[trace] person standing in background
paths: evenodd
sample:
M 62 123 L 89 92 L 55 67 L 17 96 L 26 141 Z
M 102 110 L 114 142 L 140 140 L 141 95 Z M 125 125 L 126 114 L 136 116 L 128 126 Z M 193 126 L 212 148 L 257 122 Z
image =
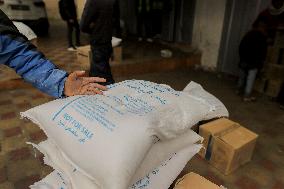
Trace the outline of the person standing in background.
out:
M 274 42 L 276 31 L 278 27 L 283 27 L 284 25 L 284 0 L 272 0 L 270 6 L 259 14 L 257 18 L 257 20 L 259 20 L 267 24 L 267 28 L 268 36 L 269 39 L 271 44 L 275 43 Z
M 136 4 L 135 5 L 136 9 L 137 23 L 137 27 L 138 41 L 142 41 L 145 37 L 148 42 L 153 42 L 152 37 L 153 37 L 152 28 L 152 23 L 153 23 L 151 19 L 152 3 L 154 2 L 151 0 L 136 0 Z
M 283 28 L 284 26 L 284 0 L 272 0 L 270 6 L 259 14 L 257 18 L 259 20 L 266 23 L 268 27 L 268 39 L 269 45 L 274 45 L 278 28 Z M 280 108 L 284 109 L 284 83 L 283 83 L 279 94 L 277 99 L 280 105 Z
M 252 91 L 255 80 L 258 72 L 262 67 L 266 57 L 267 49 L 267 24 L 260 20 L 256 20 L 251 31 L 246 34 L 241 41 L 239 48 L 240 63 L 239 64 L 240 72 L 238 84 L 238 93 L 243 93 L 244 91 L 244 96 L 243 101 L 247 102 L 255 100 L 255 97 L 251 96 Z
M 162 17 L 164 12 L 165 4 L 164 0 L 153 0 L 152 7 L 152 11 L 151 9 L 152 15 L 152 27 L 153 35 L 160 35 L 162 31 Z
M 83 11 L 80 26 L 81 30 L 86 33 L 90 34 L 90 42 L 92 53 L 92 62 L 90 68 L 90 76 L 103 77 L 108 81 L 104 85 L 114 84 L 114 80 L 111 71 L 109 60 L 112 54 L 112 42 L 111 44 L 113 29 L 113 20 L 115 5 L 115 0 L 87 0 Z
M 68 48 L 67 50 L 71 51 L 75 51 L 77 46 L 78 48 L 80 45 L 80 31 L 78 22 L 77 17 L 77 13 L 76 6 L 74 0 L 59 0 L 59 8 L 60 14 L 63 20 L 66 21 L 68 30 L 68 35 L 67 33 L 68 41 Z M 75 29 L 76 41 L 76 42 L 74 45 L 73 40 L 73 28 Z
M 153 36 L 156 38 L 160 38 L 158 37 L 162 34 L 163 20 L 163 16 L 170 14 L 171 8 L 172 10 L 173 5 L 170 0 L 152 0 L 151 18 L 152 22 L 152 30 Z
M 120 25 L 120 5 L 119 0 L 115 0 L 113 14 L 113 19 L 114 29 L 113 36 L 118 37 L 116 38 L 121 38 L 122 36 L 122 31 Z

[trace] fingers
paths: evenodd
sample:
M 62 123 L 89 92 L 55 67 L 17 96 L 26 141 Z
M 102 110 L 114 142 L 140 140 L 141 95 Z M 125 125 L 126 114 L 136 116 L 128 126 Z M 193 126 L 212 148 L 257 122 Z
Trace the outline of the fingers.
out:
M 88 91 L 90 91 L 96 94 L 103 94 L 103 92 L 101 91 L 106 90 L 108 89 L 106 87 L 96 83 L 92 83 L 88 85 Z
M 91 85 L 90 83 L 91 87 L 96 88 L 99 90 L 106 91 L 107 89 L 107 87 L 99 84 L 97 83 L 91 83 Z
M 77 79 L 78 77 L 82 77 L 81 78 L 83 81 L 83 85 L 85 85 L 89 83 L 95 83 L 106 82 L 106 79 L 98 77 L 84 77 L 86 72 L 84 71 L 76 71 L 72 72 L 69 76 L 69 78 L 73 79 Z
M 86 85 L 82 87 L 79 93 L 81 94 L 79 95 L 93 95 L 98 94 L 102 95 L 103 93 L 99 87 L 100 87 L 102 86 L 100 85 L 95 83 L 91 83 L 91 84 Z M 101 87 L 103 88 L 105 87 L 103 86 Z
M 106 79 L 97 77 L 84 77 L 82 78 L 83 80 L 83 85 L 86 85 L 90 83 L 97 83 L 106 82 Z
M 85 71 L 75 71 L 71 73 L 68 78 L 72 80 L 75 80 L 79 77 L 83 77 L 85 75 Z
M 68 96 L 79 95 L 88 95 L 103 94 L 102 90 L 103 91 L 107 90 L 107 87 L 99 84 L 98 83 L 106 82 L 106 79 L 97 77 L 84 77 L 85 75 L 85 71 L 74 71 L 69 75 L 67 80 L 66 82 L 64 94 Z
M 89 88 L 87 92 L 85 93 L 88 95 L 94 95 L 98 94 L 99 95 L 103 95 L 103 92 L 101 90 L 94 88 Z

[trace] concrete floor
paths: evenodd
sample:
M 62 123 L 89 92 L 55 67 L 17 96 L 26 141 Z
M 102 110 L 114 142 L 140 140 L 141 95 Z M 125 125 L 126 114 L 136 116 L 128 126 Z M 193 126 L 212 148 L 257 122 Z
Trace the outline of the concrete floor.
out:
M 187 70 L 185 71 L 180 71 L 164 73 L 141 75 L 133 77 L 136 79 L 143 79 L 153 81 L 159 83 L 164 83 L 168 84 L 177 90 L 180 90 L 184 88 L 188 82 L 195 81 L 199 83 L 208 91 L 216 96 L 225 104 L 229 111 L 231 119 L 239 123 L 260 135 L 259 136 L 252 161 L 240 168 L 229 176 L 225 176 L 202 159 L 196 156 L 189 162 L 184 171 L 183 174 L 191 171 L 198 173 L 219 185 L 223 185 L 230 189 L 284 189 L 284 111 L 278 108 L 278 104 L 272 101 L 267 97 L 258 94 L 258 100 L 253 103 L 243 103 L 241 97 L 235 94 L 235 83 L 234 79 L 219 76 L 215 74 L 191 70 Z M 127 78 L 119 78 L 119 80 L 129 79 Z
M 167 84 L 178 90 L 182 90 L 191 79 L 201 84 L 204 88 L 217 97 L 225 104 L 230 113 L 230 118 L 257 133 L 259 136 L 252 161 L 240 168 L 229 176 L 224 176 L 217 170 L 203 160 L 196 156 L 190 161 L 184 170 L 183 174 L 190 171 L 198 173 L 219 185 L 223 185 L 230 189 L 284 189 L 284 111 L 279 109 L 278 104 L 272 101 L 267 97 L 259 95 L 257 102 L 251 103 L 246 103 L 242 102 L 241 98 L 235 94 L 235 83 L 234 79 L 222 76 L 212 73 L 190 70 L 182 70 L 170 72 L 146 74 L 123 77 L 115 77 L 116 81 L 121 81 L 127 79 L 142 79 Z M 25 89 L 0 90 L 0 189 L 25 189 L 34 182 L 39 180 L 52 171 L 50 167 L 43 165 L 42 160 L 42 155 L 24 143 L 28 141 L 39 142 L 46 138 L 42 131 L 35 125 L 27 121 L 20 120 L 19 116 L 19 112 L 24 111 L 30 108 L 53 99 L 32 88 L 23 88 Z M 72 71 L 80 66 L 75 63 L 75 53 L 66 52 L 66 42 L 64 38 L 64 30 L 54 28 L 49 38 L 39 40 L 39 48 L 60 67 L 67 68 Z

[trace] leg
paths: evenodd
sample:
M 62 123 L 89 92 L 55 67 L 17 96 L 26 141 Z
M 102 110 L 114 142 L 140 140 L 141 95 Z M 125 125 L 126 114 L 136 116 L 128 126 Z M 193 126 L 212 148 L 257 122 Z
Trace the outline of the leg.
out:
M 254 84 L 258 70 L 256 69 L 250 69 L 252 70 L 248 70 L 248 74 L 246 82 L 245 91 L 245 97 L 249 97 L 251 95 Z
M 152 14 L 151 12 L 147 12 L 144 16 L 144 20 L 145 36 L 147 38 L 151 38 L 153 37 L 152 26 L 153 21 L 152 18 L 151 14 Z
M 76 34 L 76 46 L 80 46 L 81 45 L 80 40 L 80 30 L 79 25 L 77 19 L 75 19 L 74 22 L 74 26 Z
M 72 38 L 73 28 L 73 24 L 67 21 L 67 27 L 68 31 L 67 35 L 68 41 L 68 47 L 73 47 Z
M 247 71 L 242 69 L 241 68 L 239 73 L 238 88 L 238 93 L 243 93 L 244 88 L 246 83 L 247 73 Z
M 122 37 L 122 33 L 120 25 L 120 7 L 119 0 L 115 0 L 113 13 L 113 17 L 114 29 L 115 36 L 120 38 Z
M 162 12 L 159 10 L 154 10 L 152 14 L 152 34 L 153 36 L 161 34 L 162 26 Z
M 142 37 L 143 35 L 143 22 L 142 24 L 143 21 L 141 13 L 138 13 L 137 16 L 137 33 L 138 37 Z
M 106 79 L 107 80 L 106 83 L 101 83 L 106 85 L 114 83 L 114 79 L 113 79 L 109 62 L 112 52 L 112 48 L 111 43 L 102 45 L 96 45 L 95 42 L 91 42 L 92 54 L 92 61 L 90 71 L 90 76 L 101 77 Z

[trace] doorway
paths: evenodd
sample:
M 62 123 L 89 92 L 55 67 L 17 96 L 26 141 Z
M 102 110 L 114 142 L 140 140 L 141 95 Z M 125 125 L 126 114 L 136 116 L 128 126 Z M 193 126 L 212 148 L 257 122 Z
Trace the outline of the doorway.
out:
M 157 31 L 161 30 L 161 35 L 160 37 L 162 40 L 174 42 L 182 42 L 191 43 L 192 37 L 195 9 L 195 4 L 196 0 L 164 0 L 166 6 L 166 10 L 162 11 L 162 16 L 161 20 L 162 24 L 160 25 L 161 29 L 156 29 Z M 137 24 L 135 12 L 135 0 L 120 0 L 121 17 L 125 24 L 128 33 L 135 35 L 137 34 L 136 27 Z
M 253 22 L 257 18 L 258 14 L 266 8 L 270 2 L 270 0 L 227 0 L 225 16 L 223 32 L 220 51 L 219 55 L 218 66 L 218 71 L 233 75 L 238 75 L 239 70 L 238 65 L 239 60 L 238 49 L 240 42 L 242 38 L 245 34 L 251 27 Z

